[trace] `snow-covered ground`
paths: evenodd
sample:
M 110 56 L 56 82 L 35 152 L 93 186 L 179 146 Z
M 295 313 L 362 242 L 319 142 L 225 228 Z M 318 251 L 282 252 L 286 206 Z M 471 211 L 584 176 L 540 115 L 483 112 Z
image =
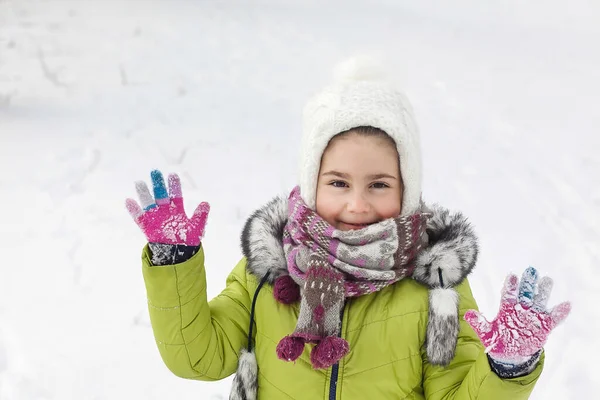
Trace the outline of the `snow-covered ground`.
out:
M 241 255 L 238 236 L 246 216 L 265 201 L 295 184 L 301 108 L 307 96 L 329 80 L 332 65 L 350 55 L 366 52 L 385 55 L 394 62 L 416 109 L 422 131 L 424 160 L 424 198 L 467 213 L 481 235 L 481 259 L 470 280 L 481 309 L 490 317 L 495 314 L 504 276 L 532 265 L 556 280 L 551 302 L 573 301 L 573 314 L 549 337 L 546 368 L 532 399 L 591 399 L 598 394 L 600 255 L 600 49 L 600 2 L 595 0 L 399 1 L 236 0 L 232 1 L 0 0 L 0 255 L 0 400 L 97 399 L 226 399 L 230 380 L 214 383 L 188 381 L 174 377 L 161 362 L 148 321 L 140 261 L 144 238 L 125 210 L 124 198 L 135 196 L 133 181 L 148 178 L 151 168 L 180 173 L 188 210 L 204 199 L 213 205 L 205 241 L 210 297 L 221 291 L 226 275 Z

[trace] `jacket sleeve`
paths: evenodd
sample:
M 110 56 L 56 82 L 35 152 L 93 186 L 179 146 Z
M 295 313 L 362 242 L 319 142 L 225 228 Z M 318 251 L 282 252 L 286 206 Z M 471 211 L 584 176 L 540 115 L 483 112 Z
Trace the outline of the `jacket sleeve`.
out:
M 516 378 L 508 379 L 502 379 L 492 371 L 480 340 L 472 329 L 463 318 L 465 312 L 469 309 L 477 309 L 477 305 L 473 297 L 468 281 L 466 280 L 456 288 L 460 296 L 459 305 L 459 319 L 460 327 L 455 357 L 447 367 L 434 366 L 428 363 L 425 349 L 422 350 L 423 364 L 423 385 L 426 398 L 430 400 L 470 400 L 481 399 L 492 400 L 499 399 L 523 400 L 528 399 L 543 369 L 544 357 L 543 353 L 537 366 L 530 374 Z
M 149 313 L 155 340 L 164 363 L 174 374 L 183 378 L 209 381 L 222 379 L 234 373 L 237 367 L 238 353 L 247 341 L 251 300 L 247 286 L 245 269 L 246 259 L 242 259 L 227 278 L 226 287 L 221 293 L 208 303 L 207 298 L 203 248 L 189 260 L 179 264 L 160 266 L 152 266 L 150 249 L 146 246 L 142 254 L 143 274 L 147 293 Z

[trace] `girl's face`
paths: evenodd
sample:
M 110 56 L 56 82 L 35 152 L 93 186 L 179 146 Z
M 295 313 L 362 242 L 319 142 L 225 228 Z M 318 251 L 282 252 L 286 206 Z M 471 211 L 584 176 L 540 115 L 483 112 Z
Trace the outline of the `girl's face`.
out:
M 373 136 L 364 136 L 351 132 L 342 136 L 334 138 L 329 144 L 322 156 L 316 192 L 316 212 L 331 225 L 340 230 L 361 229 L 368 225 L 390 218 L 397 217 L 401 211 L 403 188 L 396 147 L 384 138 Z

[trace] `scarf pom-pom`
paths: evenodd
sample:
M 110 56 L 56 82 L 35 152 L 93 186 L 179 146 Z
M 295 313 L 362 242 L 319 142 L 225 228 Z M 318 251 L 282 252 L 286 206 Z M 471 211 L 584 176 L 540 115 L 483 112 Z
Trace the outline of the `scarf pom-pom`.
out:
M 336 363 L 349 352 L 349 345 L 347 341 L 339 337 L 333 336 L 328 336 L 315 346 L 311 352 L 310 360 L 315 369 L 323 369 L 328 368 Z
M 300 288 L 298 284 L 288 275 L 284 275 L 279 277 L 275 280 L 274 287 L 274 296 L 277 301 L 283 304 L 291 304 L 299 300 L 300 300 Z
M 278 358 L 285 361 L 294 361 L 299 358 L 303 351 L 305 343 L 304 339 L 290 336 L 285 336 L 278 344 L 276 350 Z

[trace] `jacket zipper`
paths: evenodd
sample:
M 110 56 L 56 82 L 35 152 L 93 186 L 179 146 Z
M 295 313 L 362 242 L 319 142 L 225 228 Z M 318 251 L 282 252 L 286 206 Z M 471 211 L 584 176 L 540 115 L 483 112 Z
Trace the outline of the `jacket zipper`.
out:
M 339 361 L 333 365 L 331 374 L 330 383 L 329 400 L 336 400 L 337 385 L 339 369 Z M 345 304 L 341 311 L 340 318 L 340 329 L 337 337 L 342 337 L 343 317 L 344 316 Z

